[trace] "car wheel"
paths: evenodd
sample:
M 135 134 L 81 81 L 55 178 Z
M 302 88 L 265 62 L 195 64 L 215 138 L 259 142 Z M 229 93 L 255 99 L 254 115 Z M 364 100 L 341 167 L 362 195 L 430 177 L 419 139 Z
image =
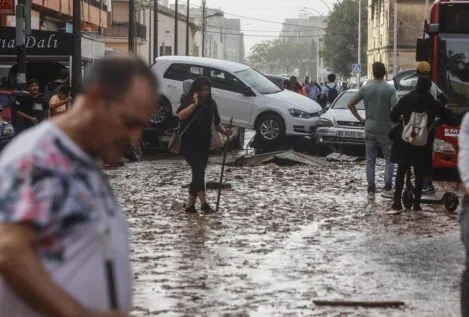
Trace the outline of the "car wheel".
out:
M 164 122 L 172 116 L 172 108 L 170 103 L 166 98 L 162 97 L 159 103 L 160 104 L 155 106 L 155 111 L 152 120 L 154 124 L 159 124 Z
M 256 130 L 261 142 L 266 145 L 273 145 L 278 146 L 282 145 L 285 139 L 285 135 L 286 131 L 285 124 L 283 120 L 279 115 L 273 114 L 266 114 L 261 117 L 258 121 L 257 125 Z

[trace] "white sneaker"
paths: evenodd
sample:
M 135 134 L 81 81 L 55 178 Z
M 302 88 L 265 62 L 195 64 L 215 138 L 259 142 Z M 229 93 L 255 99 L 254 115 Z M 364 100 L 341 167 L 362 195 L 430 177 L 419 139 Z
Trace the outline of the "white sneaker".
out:
M 371 192 L 369 192 L 368 195 L 368 200 L 370 201 L 374 201 L 375 199 L 375 193 Z

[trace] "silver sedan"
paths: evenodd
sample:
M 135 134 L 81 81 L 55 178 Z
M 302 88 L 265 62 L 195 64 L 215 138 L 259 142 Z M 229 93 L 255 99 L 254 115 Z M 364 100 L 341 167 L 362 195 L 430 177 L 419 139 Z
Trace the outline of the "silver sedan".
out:
M 321 116 L 318 122 L 315 138 L 317 142 L 334 147 L 346 145 L 357 145 L 364 146 L 364 126 L 355 118 L 347 107 L 348 103 L 358 90 L 354 89 L 350 89 L 340 94 L 336 99 L 326 110 Z M 357 104 L 357 109 L 361 116 L 365 118 L 365 113 L 363 101 Z

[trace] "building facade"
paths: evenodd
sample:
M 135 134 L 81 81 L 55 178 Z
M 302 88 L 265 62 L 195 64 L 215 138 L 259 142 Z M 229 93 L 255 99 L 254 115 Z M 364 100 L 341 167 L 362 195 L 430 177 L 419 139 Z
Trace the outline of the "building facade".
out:
M 327 25 L 327 16 L 310 16 L 302 13 L 298 18 L 288 18 L 284 21 L 280 35 L 280 39 L 286 41 L 299 44 L 308 43 L 310 48 L 309 58 L 304 61 L 302 68 L 298 69 L 298 73 L 300 77 L 308 75 L 314 78 L 319 74 L 318 69 L 319 62 L 318 49 L 321 40 L 325 33 L 325 29 Z
M 394 74 L 394 66 L 393 62 L 394 58 L 394 3 L 397 1 L 397 16 L 396 35 L 397 39 L 396 62 L 396 66 L 397 72 L 403 70 L 415 68 L 416 63 L 415 58 L 416 42 L 418 37 L 421 37 L 423 33 L 425 10 L 425 1 L 414 0 L 368 0 L 368 46 L 367 53 L 368 77 L 372 78 L 372 64 L 378 61 L 383 62 L 390 74 Z
M 223 11 L 218 9 L 206 8 L 206 21 L 205 44 L 205 57 L 228 60 L 240 63 L 246 63 L 245 59 L 244 40 L 244 35 L 241 30 L 241 23 L 240 19 L 230 19 L 225 17 Z M 202 27 L 203 23 L 202 18 L 202 7 L 190 9 L 190 15 L 194 18 L 193 22 L 200 26 L 200 33 L 202 33 Z M 183 4 L 180 8 L 185 13 L 186 8 Z M 202 34 L 200 34 L 200 41 L 202 41 Z M 202 56 L 202 52 L 197 56 Z
M 136 9 L 136 17 L 135 38 L 134 47 L 137 54 L 150 64 L 153 64 L 154 46 L 154 41 L 158 40 L 158 56 L 167 55 L 175 55 L 175 14 L 174 9 L 171 9 L 166 1 L 160 0 L 158 10 L 158 33 L 155 37 L 153 4 L 151 1 L 139 3 Z M 103 41 L 104 39 L 108 51 L 128 51 L 128 19 L 129 15 L 128 0 L 112 0 L 112 12 L 109 19 L 110 23 L 110 27 L 104 32 Z M 178 48 L 177 55 L 186 55 L 186 35 L 187 17 L 179 7 L 178 20 Z M 194 23 L 194 19 L 190 17 L 189 26 L 189 55 L 198 55 L 201 48 L 196 35 L 199 31 L 200 27 Z
M 50 0 L 46 1 L 38 0 L 32 0 L 31 19 L 31 27 L 36 30 L 68 32 L 72 33 L 72 11 L 73 13 L 72 1 L 66 0 Z M 107 27 L 108 23 L 108 13 L 111 9 L 111 0 L 94 0 L 92 1 L 81 1 L 82 5 L 82 31 L 87 32 L 96 32 Z M 0 17 L 0 22 L 1 26 L 12 27 L 16 26 L 16 20 L 15 16 Z

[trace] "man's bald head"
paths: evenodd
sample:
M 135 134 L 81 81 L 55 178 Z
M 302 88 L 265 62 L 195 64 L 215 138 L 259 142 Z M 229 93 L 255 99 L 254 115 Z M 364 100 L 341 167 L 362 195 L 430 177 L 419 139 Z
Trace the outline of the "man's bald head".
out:
M 97 86 L 102 89 L 103 99 L 107 101 L 115 101 L 121 99 L 128 93 L 131 88 L 135 78 L 141 78 L 157 91 L 158 87 L 158 80 L 148 66 L 138 57 L 131 55 L 109 55 L 101 59 L 94 61 L 87 69 L 83 78 L 82 91 L 85 95 L 92 88 Z

